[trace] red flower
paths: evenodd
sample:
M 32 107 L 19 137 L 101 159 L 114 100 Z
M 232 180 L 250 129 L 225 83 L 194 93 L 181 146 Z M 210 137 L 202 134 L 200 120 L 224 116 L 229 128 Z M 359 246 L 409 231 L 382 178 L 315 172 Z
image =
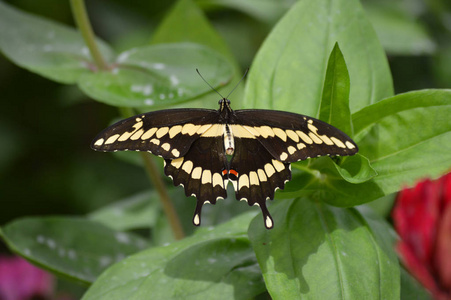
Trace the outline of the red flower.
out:
M 10 256 L 0 256 L 0 299 L 9 300 L 22 300 L 31 299 L 34 297 L 39 297 L 43 299 L 49 299 L 53 293 L 54 277 L 48 273 L 32 265 L 22 258 Z
M 399 195 L 392 215 L 395 227 L 402 240 L 397 245 L 397 249 L 406 267 L 417 280 L 432 293 L 435 298 L 440 300 L 451 299 L 451 172 L 436 181 L 424 180 L 411 189 L 404 189 Z

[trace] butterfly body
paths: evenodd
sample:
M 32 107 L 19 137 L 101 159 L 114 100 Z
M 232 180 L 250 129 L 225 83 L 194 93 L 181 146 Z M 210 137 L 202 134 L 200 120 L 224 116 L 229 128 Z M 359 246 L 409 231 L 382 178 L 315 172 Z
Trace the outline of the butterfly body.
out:
M 165 158 L 165 174 L 171 178 L 176 186 L 183 186 L 186 195 L 198 198 L 193 220 L 194 225 L 200 225 L 202 205 L 206 203 L 215 204 L 218 199 L 226 198 L 227 194 L 226 188 L 230 181 L 233 185 L 237 200 L 247 201 L 249 205 L 257 205 L 261 208 L 266 228 L 273 228 L 273 221 L 264 202 L 269 199 L 273 199 L 276 190 L 284 188 L 285 183 L 291 179 L 290 163 L 308 158 L 329 155 L 352 155 L 358 152 L 357 145 L 344 133 L 325 122 L 306 116 L 288 112 L 268 110 L 232 110 L 228 99 L 224 98 L 219 101 L 219 110 L 197 109 L 176 109 L 157 111 L 138 115 L 119 122 L 107 128 L 96 137 L 91 146 L 96 151 L 146 151 Z

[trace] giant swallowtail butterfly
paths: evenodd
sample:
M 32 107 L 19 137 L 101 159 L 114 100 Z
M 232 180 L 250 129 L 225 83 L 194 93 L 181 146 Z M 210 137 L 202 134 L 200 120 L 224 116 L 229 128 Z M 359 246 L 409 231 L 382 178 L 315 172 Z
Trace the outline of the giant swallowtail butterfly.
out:
M 172 179 L 175 186 L 181 185 L 185 190 L 186 196 L 195 196 L 197 200 L 193 221 L 197 227 L 201 222 L 201 210 L 204 203 L 215 204 L 217 200 L 227 197 L 226 187 L 230 181 L 233 185 L 237 200 L 246 200 L 250 206 L 258 205 L 262 212 L 265 226 L 269 229 L 273 227 L 273 221 L 265 203 L 269 199 L 273 200 L 276 189 L 283 189 L 286 182 L 291 179 L 291 168 L 290 163 L 320 156 L 343 156 L 352 155 L 358 152 L 358 147 L 347 135 L 338 129 L 322 121 L 303 115 L 283 111 L 251 109 L 232 111 L 228 98 L 222 98 L 219 102 L 219 110 L 201 109 L 175 109 L 156 111 L 142 114 L 120 121 L 101 132 L 91 144 L 92 149 L 105 152 L 128 151 L 146 151 L 163 158 L 165 162 L 164 173 Z

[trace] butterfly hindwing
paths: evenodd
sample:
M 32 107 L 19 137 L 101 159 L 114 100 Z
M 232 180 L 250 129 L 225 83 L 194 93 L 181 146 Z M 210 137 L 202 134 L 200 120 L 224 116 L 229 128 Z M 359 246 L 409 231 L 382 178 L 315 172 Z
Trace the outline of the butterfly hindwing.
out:
M 91 145 L 94 150 L 110 152 L 113 151 L 146 151 L 159 156 L 172 159 L 184 156 L 190 148 L 191 144 L 205 132 L 218 117 L 218 112 L 215 110 L 193 109 L 175 109 L 171 110 L 163 110 L 139 115 L 123 120 L 112 125 L 100 133 L 94 140 Z
M 256 138 L 235 138 L 235 144 L 236 148 L 230 164 L 230 179 L 234 186 L 237 200 L 246 200 L 250 206 L 258 204 L 262 211 L 266 228 L 272 228 L 273 222 L 271 217 L 266 207 L 266 200 L 273 199 L 274 195 L 276 189 L 283 189 L 286 182 L 291 179 L 290 165 L 287 163 L 283 163 L 275 159 Z
M 201 137 L 191 144 L 190 149 L 184 157 L 173 159 L 165 159 L 165 174 L 173 179 L 174 185 L 183 185 L 186 196 L 194 196 L 198 199 L 193 220 L 194 225 L 200 225 L 200 221 L 202 205 L 207 202 L 215 204 L 218 199 L 223 199 L 227 197 L 223 171 L 227 166 L 227 160 L 223 148 L 223 144 L 220 137 Z
M 334 156 L 343 156 L 356 154 L 358 150 L 357 145 L 344 133 L 331 125 L 316 119 L 310 117 L 292 113 L 280 111 L 260 110 L 239 110 L 235 112 L 237 118 L 235 122 L 239 124 L 259 140 L 275 159 L 285 163 L 289 163 L 310 158 L 327 155 Z

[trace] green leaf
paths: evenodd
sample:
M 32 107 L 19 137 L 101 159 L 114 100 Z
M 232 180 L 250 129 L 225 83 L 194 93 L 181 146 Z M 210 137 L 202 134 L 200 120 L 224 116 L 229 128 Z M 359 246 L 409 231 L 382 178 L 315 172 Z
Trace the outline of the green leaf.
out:
M 123 231 L 141 228 L 148 228 L 154 226 L 157 218 L 160 214 L 160 206 L 158 200 L 158 194 L 154 191 L 147 191 L 127 198 L 104 207 L 87 215 L 88 218 L 92 220 L 103 224 L 115 230 L 119 230 Z
M 320 109 L 319 114 L 319 119 L 336 127 L 347 134 L 352 137 L 352 132 L 351 115 L 349 107 L 349 97 L 350 85 L 349 76 L 345 61 L 338 44 L 336 43 L 329 57 L 324 84 Z
M 438 177 L 451 168 L 451 90 L 424 90 L 402 94 L 389 98 L 365 108 L 353 115 L 354 126 L 356 134 L 355 139 L 360 147 L 360 153 L 368 158 L 372 166 L 379 174 L 373 179 L 384 193 L 384 195 L 398 191 L 405 185 L 409 185 L 423 177 Z
M 193 236 L 171 244 L 165 247 L 151 248 L 129 257 L 108 269 L 99 278 L 90 288 L 84 296 L 83 300 L 94 299 L 145 299 L 151 295 L 155 299 L 249 299 L 263 292 L 265 288 L 256 260 L 246 233 L 247 227 L 254 214 L 246 214 L 213 229 L 201 229 Z
M 75 83 L 81 75 L 90 73 L 94 66 L 89 52 L 80 33 L 73 29 L 58 23 L 20 11 L 0 1 L 0 49 L 4 55 L 16 64 L 33 72 L 41 75 L 55 81 L 63 83 Z M 97 39 L 97 42 L 101 52 L 106 60 L 111 60 L 113 52 L 108 45 Z
M 355 156 L 344 157 L 340 164 L 334 164 L 336 169 L 339 173 L 347 182 L 356 184 L 365 182 L 378 175 L 374 168 L 370 164 L 367 158 L 357 153 Z
M 234 9 L 247 14 L 257 19 L 270 25 L 274 24 L 289 8 L 295 1 L 293 0 L 248 0 L 244 1 L 238 0 L 198 0 L 195 2 L 199 5 L 207 7 L 212 6 L 218 6 L 230 8 Z
M 349 207 L 365 203 L 383 196 L 383 194 L 373 181 L 377 173 L 370 164 L 367 158 L 357 153 L 356 155 L 342 158 L 336 164 L 330 157 L 321 157 L 301 164 L 297 163 L 292 165 L 293 170 L 292 179 L 286 186 L 285 189 L 278 194 L 278 198 L 290 199 L 291 198 L 309 195 L 312 199 L 325 202 L 335 206 L 345 207 Z
M 305 198 L 293 200 L 285 200 L 270 208 L 276 226 L 270 232 L 261 226 L 261 219 L 257 217 L 252 221 L 248 232 L 268 289 L 272 299 L 378 299 L 399 299 L 399 286 L 400 278 L 398 261 L 394 252 L 390 246 L 388 227 L 381 220 L 374 216 L 369 217 L 354 209 L 342 209 L 311 201 Z
M 81 89 L 90 96 L 99 101 L 116 106 L 135 107 L 157 107 L 166 106 L 186 101 L 212 90 L 204 83 L 196 73 L 196 67 L 201 70 L 206 80 L 214 87 L 225 85 L 230 79 L 232 75 L 232 68 L 224 57 L 211 49 L 201 45 L 185 43 L 179 44 L 166 44 L 134 48 L 119 55 L 114 64 L 114 69 L 110 71 L 86 74 L 80 78 L 79 83 Z
M 350 108 L 353 112 L 393 94 L 391 75 L 384 52 L 377 39 L 376 35 L 357 0 L 319 0 L 313 1 L 303 0 L 297 2 L 275 27 L 264 43 L 256 57 L 250 72 L 244 98 L 247 105 L 253 107 L 275 109 L 297 112 L 312 116 L 318 116 L 324 79 L 329 55 L 335 43 L 339 43 L 344 57 L 348 58 L 347 65 L 351 82 L 350 99 Z
M 80 281 L 87 284 L 92 283 L 108 266 L 123 259 L 127 256 L 145 248 L 148 244 L 145 240 L 133 234 L 114 231 L 96 222 L 78 218 L 56 217 L 32 217 L 16 220 L 2 227 L 0 234 L 11 250 L 38 265 L 56 274 Z
M 176 43 L 187 42 L 201 44 L 217 51 L 225 57 L 233 68 L 233 77 L 237 80 L 242 77 L 242 72 L 235 58 L 229 48 L 227 44 L 215 30 L 206 17 L 196 4 L 191 0 L 178 0 L 159 26 L 152 37 L 151 44 L 172 43 Z M 187 104 L 190 107 L 212 108 L 217 109 L 218 95 L 215 93 L 211 93 Z M 238 86 L 233 95 L 233 102 L 235 107 L 240 107 L 242 102 L 242 86 Z M 197 74 L 192 78 L 200 84 L 206 85 Z M 202 75 L 207 75 L 207 69 L 199 66 L 198 68 Z M 219 89 L 219 92 L 225 91 L 224 94 L 228 94 L 229 88 Z

